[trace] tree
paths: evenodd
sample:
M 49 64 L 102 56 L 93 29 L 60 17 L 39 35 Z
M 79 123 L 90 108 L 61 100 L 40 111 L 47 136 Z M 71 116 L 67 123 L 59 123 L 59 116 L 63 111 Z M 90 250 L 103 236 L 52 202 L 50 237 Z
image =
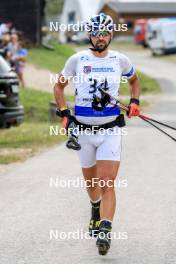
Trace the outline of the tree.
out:
M 47 15 L 55 15 L 60 14 L 62 13 L 63 3 L 64 5 L 64 0 L 47 0 L 46 5 L 46 11 Z

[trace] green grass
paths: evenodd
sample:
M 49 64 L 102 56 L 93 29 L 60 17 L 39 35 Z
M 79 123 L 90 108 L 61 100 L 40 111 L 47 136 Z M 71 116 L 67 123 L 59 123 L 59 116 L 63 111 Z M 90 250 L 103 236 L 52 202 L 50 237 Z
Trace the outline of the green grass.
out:
M 24 104 L 25 116 L 25 121 L 30 122 L 47 122 L 48 120 L 48 106 L 50 101 L 53 100 L 53 95 L 50 93 L 42 91 L 31 89 L 21 89 L 20 94 L 20 100 L 22 104 L 23 106 Z
M 20 91 L 20 99 L 23 106 L 24 104 L 25 112 L 25 121 L 32 122 L 48 122 L 48 112 L 49 102 L 54 100 L 54 96 L 51 93 L 37 90 L 31 89 L 24 89 Z M 74 96 L 68 95 L 66 95 L 66 101 L 69 101 L 74 102 Z
M 21 126 L 17 127 L 13 127 L 7 130 L 1 130 L 0 133 L 1 138 L 1 142 L 0 144 L 1 148 L 31 148 L 35 150 L 36 150 L 37 147 L 48 146 L 49 146 L 55 143 L 57 143 L 62 139 L 58 136 L 50 136 L 49 132 L 50 126 L 50 125 L 54 125 L 56 124 L 51 124 L 48 122 L 38 122 L 34 123 L 30 122 L 24 122 Z
M 0 164 L 7 164 L 18 161 L 19 159 L 19 157 L 15 155 L 0 155 Z
M 75 102 L 75 96 L 73 95 L 65 95 L 66 101 L 73 102 Z
M 159 93 L 160 89 L 160 87 L 156 80 L 143 73 L 139 71 L 138 70 L 138 75 L 140 82 L 141 91 L 141 95 L 150 94 L 154 94 Z M 129 93 L 129 87 L 128 83 L 122 83 L 120 87 L 120 95 L 128 95 Z
M 160 87 L 158 82 L 153 78 L 152 78 L 145 74 L 139 71 L 138 72 L 138 76 L 140 81 L 141 89 L 141 94 L 145 94 L 146 93 L 150 94 L 152 93 L 156 93 L 160 92 Z
M 25 119 L 24 123 L 19 126 L 15 127 L 11 127 L 10 129 L 0 129 L 0 136 L 1 139 L 0 144 L 0 164 L 5 164 L 19 160 L 23 160 L 24 158 L 20 151 L 18 155 L 18 149 L 26 149 L 26 152 L 30 147 L 32 154 L 33 154 L 40 149 L 53 145 L 62 141 L 66 138 L 58 135 L 50 135 L 50 125 L 60 125 L 55 123 L 50 123 L 48 120 L 48 110 L 49 102 L 54 98 L 50 93 L 46 92 L 37 91 L 32 89 L 23 89 L 20 94 L 21 102 L 24 106 L 25 114 Z M 3 149 L 12 149 L 12 152 L 16 151 L 13 155 L 9 151 L 3 155 Z M 29 157 L 29 154 L 25 155 Z
M 38 48 L 34 48 L 30 49 L 28 58 L 28 62 L 32 64 L 34 64 L 42 68 L 45 68 L 52 71 L 57 73 L 61 71 L 62 70 L 67 59 L 70 56 L 75 52 L 73 48 L 69 45 L 63 44 L 54 44 L 54 50 L 49 50 L 42 47 Z

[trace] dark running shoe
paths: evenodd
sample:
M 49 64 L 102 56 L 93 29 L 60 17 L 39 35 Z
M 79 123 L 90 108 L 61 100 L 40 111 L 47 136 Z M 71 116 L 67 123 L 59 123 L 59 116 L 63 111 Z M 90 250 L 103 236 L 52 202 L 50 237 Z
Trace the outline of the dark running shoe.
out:
M 99 254 L 101 255 L 105 255 L 107 254 L 111 244 L 111 232 L 112 226 L 111 222 L 104 220 L 100 222 L 99 229 L 99 233 L 97 239 L 96 246 L 97 244 Z

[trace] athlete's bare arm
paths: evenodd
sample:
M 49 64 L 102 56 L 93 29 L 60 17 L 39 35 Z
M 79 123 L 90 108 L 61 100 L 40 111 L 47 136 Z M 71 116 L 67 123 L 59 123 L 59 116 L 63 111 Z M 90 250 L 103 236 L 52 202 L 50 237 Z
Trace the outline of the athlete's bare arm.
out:
M 136 73 L 135 74 L 132 78 L 128 79 L 129 84 L 130 86 L 130 90 L 131 98 L 134 98 L 139 99 L 140 93 L 140 84 L 139 79 Z
M 58 79 L 58 81 L 55 85 L 54 88 L 54 94 L 56 102 L 58 107 L 61 108 L 67 107 L 66 102 L 64 95 L 64 89 L 68 84 L 68 80 L 66 80 L 62 74 L 61 74 Z

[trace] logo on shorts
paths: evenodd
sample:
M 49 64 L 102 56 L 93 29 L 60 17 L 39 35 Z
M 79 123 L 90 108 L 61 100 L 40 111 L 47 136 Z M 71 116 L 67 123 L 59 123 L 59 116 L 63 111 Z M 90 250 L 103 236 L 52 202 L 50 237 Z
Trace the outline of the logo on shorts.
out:
M 87 74 L 91 72 L 92 67 L 90 66 L 84 66 L 83 71 L 83 72 Z

